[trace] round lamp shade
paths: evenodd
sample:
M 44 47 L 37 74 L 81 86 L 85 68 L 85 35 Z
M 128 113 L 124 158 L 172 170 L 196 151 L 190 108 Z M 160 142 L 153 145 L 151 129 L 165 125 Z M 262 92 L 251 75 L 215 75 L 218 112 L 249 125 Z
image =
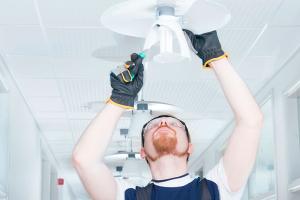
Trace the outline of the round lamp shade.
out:
M 115 32 L 126 35 L 145 38 L 148 34 L 157 19 L 157 0 L 129 0 L 113 6 L 106 10 L 101 17 L 101 23 L 107 28 Z M 199 34 L 219 29 L 229 22 L 231 16 L 229 11 L 223 6 L 212 1 L 200 0 L 174 0 L 175 16 L 179 18 L 179 22 L 182 28 L 188 29 L 197 34 Z

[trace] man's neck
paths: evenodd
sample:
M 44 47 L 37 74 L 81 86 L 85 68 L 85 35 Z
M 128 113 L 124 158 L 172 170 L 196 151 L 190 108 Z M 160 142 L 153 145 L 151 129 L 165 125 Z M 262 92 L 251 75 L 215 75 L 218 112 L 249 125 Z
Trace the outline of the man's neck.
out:
M 169 156 L 163 156 L 154 162 L 151 163 L 151 165 L 150 169 L 152 174 L 152 178 L 156 180 L 168 179 L 171 178 L 183 175 L 183 174 L 187 173 L 187 163 L 185 159 L 184 161 L 184 158 L 171 155 L 167 155 Z

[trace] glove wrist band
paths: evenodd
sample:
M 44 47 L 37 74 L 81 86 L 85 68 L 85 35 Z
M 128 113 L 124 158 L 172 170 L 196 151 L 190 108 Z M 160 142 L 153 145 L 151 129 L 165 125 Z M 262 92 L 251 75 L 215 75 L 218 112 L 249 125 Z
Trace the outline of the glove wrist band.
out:
M 219 60 L 224 58 L 228 58 L 228 54 L 226 53 L 223 54 L 223 55 L 213 58 L 210 59 L 205 61 L 203 64 L 203 67 L 206 68 L 210 68 L 209 63 L 211 63 L 211 62 Z
M 115 102 L 111 99 L 108 99 L 106 102 L 106 104 L 110 104 L 126 109 L 130 109 L 131 110 L 135 108 L 132 106 L 128 106 L 120 104 Z

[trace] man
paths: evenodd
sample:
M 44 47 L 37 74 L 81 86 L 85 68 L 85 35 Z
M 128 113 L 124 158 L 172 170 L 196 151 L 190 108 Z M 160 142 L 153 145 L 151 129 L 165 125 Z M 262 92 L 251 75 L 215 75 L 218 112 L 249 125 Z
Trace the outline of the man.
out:
M 255 161 L 263 120 L 262 112 L 245 84 L 235 71 L 227 59 L 227 55 L 222 50 L 216 31 L 211 32 L 200 35 L 194 35 L 190 30 L 183 30 L 189 39 L 195 53 L 202 59 L 204 67 L 209 67 L 214 71 L 221 85 L 227 99 L 234 113 L 235 119 L 235 127 L 231 136 L 226 150 L 223 157 L 219 162 L 206 176 L 208 188 L 212 199 L 228 200 L 233 199 L 240 199 L 249 175 Z M 129 83 L 125 83 L 117 76 L 111 73 L 111 85 L 113 89 L 111 97 L 104 109 L 94 118 L 80 139 L 73 152 L 73 163 L 86 189 L 92 198 L 99 200 L 124 199 L 129 200 L 138 198 L 137 189 L 133 186 L 126 186 L 123 181 L 116 181 L 109 169 L 102 160 L 106 149 L 110 142 L 114 128 L 125 109 L 132 108 L 134 104 L 134 100 L 143 83 L 143 67 L 141 58 L 135 54 L 131 58 L 137 68 L 134 72 L 135 78 Z M 192 149 L 187 128 L 183 122 L 172 116 L 162 116 L 148 122 L 144 127 L 142 132 L 143 146 L 141 150 L 141 155 L 148 162 L 152 175 L 151 200 L 167 199 L 171 200 L 188 199 L 194 200 L 199 199 L 203 190 L 199 188 L 200 179 L 192 179 L 187 173 L 187 161 Z

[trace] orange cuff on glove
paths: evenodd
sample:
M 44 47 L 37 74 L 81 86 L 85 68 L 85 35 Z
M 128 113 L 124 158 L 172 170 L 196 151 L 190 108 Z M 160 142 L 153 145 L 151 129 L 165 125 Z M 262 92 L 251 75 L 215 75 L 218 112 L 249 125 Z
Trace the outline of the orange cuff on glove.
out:
M 210 68 L 212 68 L 209 66 L 209 62 L 210 63 L 214 61 L 221 60 L 219 59 L 227 58 L 228 60 L 228 54 L 227 53 L 223 53 L 225 54 L 216 58 L 211 59 L 207 61 L 203 64 L 203 66 L 205 69 Z
M 134 108 L 134 107 L 122 105 L 123 104 L 119 104 L 115 102 L 110 99 L 109 99 L 105 102 L 108 104 L 110 104 L 118 106 L 125 109 L 133 110 Z

